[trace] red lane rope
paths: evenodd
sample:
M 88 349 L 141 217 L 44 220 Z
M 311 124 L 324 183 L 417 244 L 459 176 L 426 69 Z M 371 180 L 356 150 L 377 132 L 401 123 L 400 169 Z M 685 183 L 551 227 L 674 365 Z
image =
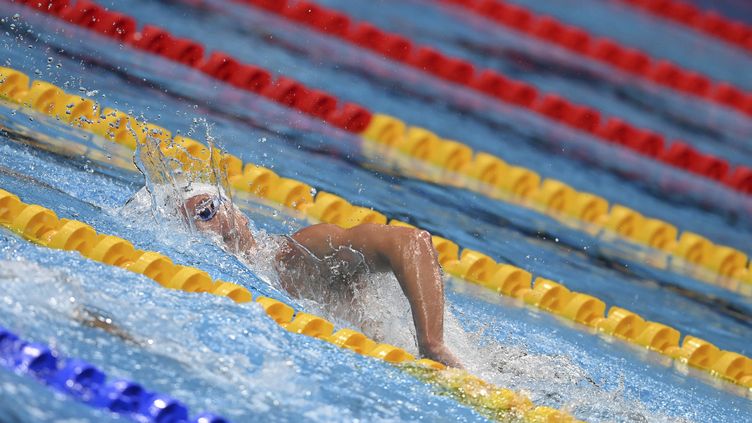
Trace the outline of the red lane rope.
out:
M 702 153 L 682 142 L 676 141 L 666 148 L 663 136 L 636 127 L 617 118 L 601 121 L 600 112 L 587 106 L 578 105 L 554 94 L 540 95 L 535 87 L 520 81 L 515 81 L 489 69 L 477 72 L 473 64 L 461 59 L 450 57 L 426 46 L 414 46 L 411 41 L 397 34 L 389 33 L 365 22 L 354 22 L 345 14 L 305 1 L 297 1 L 291 4 L 284 0 L 235 0 L 265 9 L 327 34 L 335 36 L 445 80 L 465 86 L 504 102 L 527 108 L 553 120 L 588 133 L 606 142 L 618 144 L 652 158 L 723 183 L 740 192 L 752 194 L 752 169 L 740 165 L 732 170 L 725 160 Z M 340 106 L 336 98 L 322 91 L 310 88 L 290 78 L 282 76 L 273 79 L 271 73 L 259 67 L 241 62 L 228 54 L 216 51 L 207 56 L 203 45 L 193 40 L 175 36 L 158 26 L 144 25 L 138 33 L 135 19 L 125 14 L 110 11 L 89 0 L 78 0 L 75 4 L 68 0 L 10 0 L 42 11 L 138 48 L 194 68 L 216 79 L 250 92 L 262 95 L 281 104 L 322 119 L 333 125 L 353 133 L 361 133 L 370 123 L 371 111 L 349 102 Z
M 752 52 L 752 26 L 745 23 L 728 18 L 713 10 L 702 10 L 690 3 L 679 0 L 620 0 L 623 2 L 657 16 L 685 26 L 738 47 L 748 52 Z
M 494 98 L 499 101 L 523 107 L 562 124 L 588 133 L 605 142 L 620 145 L 657 160 L 716 181 L 745 194 L 752 194 L 752 169 L 740 165 L 732 170 L 727 160 L 702 153 L 678 139 L 667 146 L 664 137 L 659 134 L 638 127 L 615 117 L 602 120 L 600 111 L 588 106 L 577 104 L 555 94 L 542 94 L 533 86 L 521 81 L 517 81 L 490 69 L 477 70 L 473 64 L 465 60 L 448 56 L 433 48 L 416 44 L 401 35 L 384 31 L 369 23 L 356 21 L 345 14 L 309 1 L 297 0 L 233 0 L 239 3 L 254 6 L 372 51 L 382 56 L 412 67 L 437 77 L 472 89 Z
M 139 32 L 134 18 L 125 14 L 111 11 L 88 0 L 80 0 L 74 3 L 69 0 L 11 0 L 12 3 L 23 4 L 49 14 L 54 15 L 66 21 L 91 30 L 143 50 L 196 69 L 209 76 L 243 90 L 261 95 L 281 104 L 320 119 L 349 132 L 360 133 L 369 125 L 372 112 L 354 103 L 342 103 L 335 97 L 323 91 L 308 87 L 293 79 L 283 76 L 274 77 L 269 71 L 255 65 L 245 63 L 225 53 L 217 51 L 206 54 L 204 45 L 191 39 L 178 37 L 159 27 L 152 25 L 144 25 Z
M 501 0 L 440 0 L 446 3 L 454 5 L 486 18 L 498 24 L 533 37 L 562 47 L 573 53 L 593 59 L 659 85 L 736 110 L 752 118 L 752 94 L 727 82 L 712 81 L 710 77 L 697 72 L 685 69 L 672 62 L 651 57 L 647 53 L 604 37 L 597 37 L 581 28 L 564 23 L 551 16 L 536 14 L 523 6 L 509 4 Z M 652 0 L 640 1 L 642 3 L 659 4 L 664 2 Z M 623 0 L 634 4 L 636 0 Z

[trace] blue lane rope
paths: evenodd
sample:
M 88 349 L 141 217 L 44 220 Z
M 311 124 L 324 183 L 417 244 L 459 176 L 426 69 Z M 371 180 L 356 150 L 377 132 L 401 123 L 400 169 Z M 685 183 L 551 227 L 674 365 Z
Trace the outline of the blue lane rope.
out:
M 26 341 L 0 325 L 0 367 L 31 377 L 53 389 L 94 408 L 105 409 L 120 416 L 142 423 L 160 422 L 181 423 L 228 423 L 228 419 L 209 413 L 202 413 L 190 420 L 188 407 L 176 399 L 161 393 L 148 391 L 139 383 L 123 379 L 114 379 L 108 382 L 104 372 L 86 361 L 76 358 L 62 356 L 58 352 L 43 344 Z

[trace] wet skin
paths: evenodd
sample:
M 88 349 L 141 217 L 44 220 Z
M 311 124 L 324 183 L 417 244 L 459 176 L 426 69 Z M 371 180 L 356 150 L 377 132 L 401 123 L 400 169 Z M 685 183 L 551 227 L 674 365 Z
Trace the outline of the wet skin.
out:
M 363 259 L 368 270 L 378 272 L 392 272 L 397 279 L 410 305 L 421 355 L 454 367 L 461 367 L 461 363 L 445 346 L 443 338 L 443 322 L 444 300 L 443 283 L 436 253 L 429 232 L 410 228 L 373 224 L 363 224 L 347 230 L 331 224 L 318 224 L 302 229 L 286 239 L 289 248 L 282 248 L 276 257 L 277 268 L 283 288 L 293 295 L 300 295 L 299 284 L 307 281 L 306 274 L 311 273 L 310 266 L 320 266 L 314 274 L 323 275 L 331 273 L 325 258 L 335 255 L 343 248 L 351 249 L 361 254 L 337 257 L 354 269 L 361 267 Z M 199 194 L 186 200 L 186 209 L 193 218 L 196 228 L 201 231 L 214 233 L 222 238 L 232 252 L 242 254 L 252 251 L 256 246 L 245 215 L 228 201 L 220 201 L 207 194 Z M 307 254 L 311 254 L 320 260 L 309 260 Z M 343 290 L 353 291 L 352 286 L 342 286 Z

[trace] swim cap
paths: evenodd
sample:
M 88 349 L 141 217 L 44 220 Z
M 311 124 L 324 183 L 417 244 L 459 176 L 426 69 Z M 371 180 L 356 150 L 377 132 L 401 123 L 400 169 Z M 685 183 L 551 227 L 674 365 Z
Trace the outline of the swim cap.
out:
M 228 198 L 223 187 L 212 184 L 200 182 L 189 182 L 188 184 L 182 187 L 178 188 L 184 201 L 189 199 L 189 198 L 204 194 L 212 196 L 218 195 L 224 199 Z

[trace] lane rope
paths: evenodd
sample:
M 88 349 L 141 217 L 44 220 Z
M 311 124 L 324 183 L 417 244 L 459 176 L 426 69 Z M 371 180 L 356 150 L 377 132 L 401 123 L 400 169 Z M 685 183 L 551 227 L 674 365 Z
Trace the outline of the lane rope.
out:
M 83 16 L 74 19 L 68 2 L 49 2 L 46 11 L 57 14 L 75 24 L 96 30 L 104 35 L 121 40 L 132 40 L 133 46 L 196 68 L 209 75 L 238 87 L 238 81 L 253 81 L 240 87 L 328 121 L 338 127 L 407 154 L 416 159 L 469 177 L 481 182 L 465 184 L 465 188 L 487 196 L 527 207 L 532 203 L 534 208 L 560 221 L 571 219 L 599 227 L 630 242 L 665 252 L 684 263 L 703 269 L 689 276 L 709 282 L 703 273 L 712 273 L 721 276 L 723 285 L 737 291 L 746 290 L 745 281 L 752 280 L 747 253 L 728 246 L 717 244 L 693 231 L 678 232 L 675 225 L 643 214 L 636 210 L 617 204 L 609 205 L 607 200 L 591 193 L 580 192 L 563 182 L 550 177 L 544 180 L 533 170 L 518 166 L 510 166 L 499 157 L 476 151 L 461 142 L 443 139 L 424 128 L 410 127 L 396 118 L 386 115 L 375 115 L 360 106 L 345 105 L 340 112 L 336 108 L 337 100 L 325 92 L 307 88 L 289 78 L 280 75 L 274 85 L 268 72 L 253 65 L 245 65 L 223 53 L 214 52 L 204 62 L 202 45 L 193 41 L 176 37 L 159 28 L 145 25 L 141 33 L 137 33 L 135 20 L 127 15 L 108 11 L 88 1 L 80 0 L 74 10 Z M 9 75 L 7 98 L 12 96 L 15 75 Z M 328 105 L 322 109 L 304 107 L 311 104 Z M 748 182 L 752 190 L 752 172 Z
M 712 374 L 730 382 L 752 389 L 752 359 L 730 351 L 721 350 L 710 342 L 688 335 L 682 338 L 679 330 L 660 323 L 649 321 L 630 311 L 613 305 L 606 314 L 606 303 L 595 297 L 568 289 L 562 284 L 540 277 L 533 278 L 531 273 L 512 265 L 497 262 L 482 252 L 460 247 L 452 241 L 436 236 L 431 236 L 441 267 L 450 275 L 520 300 L 528 305 L 594 329 L 593 334 L 600 333 L 641 346 Z M 357 206 L 332 193 L 314 190 L 306 183 L 290 178 L 281 177 L 270 169 L 250 163 L 243 164 L 240 158 L 228 153 L 213 154 L 208 147 L 195 140 L 180 136 L 172 137 L 169 130 L 153 124 L 141 122 L 134 117 L 112 109 L 101 110 L 96 102 L 66 93 L 58 87 L 43 81 L 35 81 L 31 86 L 23 85 L 23 78 L 16 77 L 17 83 L 13 91 L 18 98 L 17 103 L 44 113 L 77 128 L 132 149 L 150 139 L 160 141 L 160 152 L 190 168 L 198 163 L 213 164 L 224 171 L 235 190 L 254 195 L 305 214 L 312 220 L 334 224 L 347 228 L 367 223 L 387 224 L 386 215 L 369 208 Z M 244 287 L 227 282 L 212 281 L 206 272 L 186 266 L 175 266 L 172 261 L 161 254 L 137 250 L 127 241 L 111 236 L 100 236 L 88 225 L 57 218 L 53 211 L 37 206 L 25 207 L 15 195 L 3 192 L 0 196 L 0 220 L 28 238 L 43 244 L 86 251 L 93 259 L 146 274 L 169 288 L 211 293 L 228 296 L 237 301 L 250 301 L 251 296 Z M 390 225 L 415 227 L 403 222 L 391 220 Z M 385 346 L 386 351 L 404 351 L 392 346 Z M 44 87 L 44 97 L 33 87 Z M 300 323 L 305 326 L 314 317 L 307 318 Z M 40 97 L 47 100 L 29 102 Z M 408 359 L 399 352 L 398 356 Z
M 0 225 L 8 228 L 30 241 L 48 248 L 76 251 L 83 257 L 147 276 L 165 288 L 194 293 L 204 293 L 227 297 L 238 303 L 252 302 L 252 294 L 245 286 L 220 280 L 213 280 L 208 273 L 198 268 L 176 264 L 168 257 L 157 252 L 136 249 L 132 243 L 120 237 L 98 233 L 86 223 L 70 219 L 59 219 L 54 211 L 39 205 L 23 203 L 16 195 L 0 189 Z M 289 305 L 271 298 L 260 296 L 255 300 L 276 323 L 288 331 L 319 339 L 359 354 L 383 360 L 389 363 L 420 367 L 426 370 L 443 371 L 440 375 L 432 373 L 423 378 L 442 388 L 451 390 L 450 396 L 492 418 L 507 421 L 512 415 L 530 422 L 548 421 L 575 422 L 574 418 L 564 412 L 548 407 L 535 407 L 527 397 L 507 389 L 499 388 L 461 370 L 447 368 L 442 364 L 429 359 L 417 359 L 405 350 L 391 345 L 375 342 L 360 332 L 345 328 L 335 331 L 332 323 L 321 317 L 301 311 L 296 311 Z M 43 347 L 28 347 L 16 342 L 8 344 L 13 368 L 22 369 L 30 368 L 32 373 L 43 380 L 54 377 L 58 372 L 54 354 Z M 138 410 L 153 421 L 166 421 L 167 417 L 180 418 L 185 409 L 179 403 L 166 397 L 156 397 L 152 400 L 140 399 L 141 395 L 130 400 Z M 0 331 L 0 365 L 6 350 L 5 332 Z M 97 369 L 82 364 L 74 368 L 89 375 Z M 84 393 L 99 395 L 99 391 L 88 391 L 95 388 L 94 380 Z M 100 393 L 109 399 L 112 391 L 109 386 Z M 412 369 L 408 373 L 425 376 L 425 372 Z M 115 407 L 120 403 L 114 402 L 115 406 L 102 403 L 106 407 Z
M 703 10 L 691 3 L 679 0 L 621 0 L 621 2 L 656 16 L 681 25 L 740 48 L 748 53 L 752 52 L 752 26 L 744 22 L 728 18 L 713 10 Z M 744 100 L 748 105 L 751 99 L 747 96 Z
M 746 195 L 752 194 L 752 169 L 740 164 L 732 169 L 725 159 L 703 153 L 681 141 L 675 140 L 668 146 L 663 135 L 636 126 L 618 117 L 603 119 L 600 111 L 592 107 L 575 103 L 555 93 L 541 93 L 532 85 L 512 79 L 492 69 L 477 69 L 470 61 L 446 55 L 434 48 L 417 44 L 402 35 L 385 31 L 369 23 L 354 21 L 345 14 L 310 1 L 262 0 L 232 0 L 237 3 L 258 8 L 302 25 L 308 28 L 374 52 L 380 56 L 413 68 L 448 82 L 456 84 L 486 95 L 494 100 L 526 109 L 558 123 L 583 132 L 602 142 L 623 147 L 646 157 L 709 179 Z
M 112 379 L 104 372 L 93 365 L 79 358 L 65 357 L 55 350 L 46 345 L 25 340 L 14 333 L 0 326 L 0 366 L 19 374 L 30 377 L 67 396 L 84 403 L 93 408 L 104 409 L 120 417 L 143 423 L 154 422 L 228 423 L 228 419 L 209 413 L 202 413 L 190 420 L 187 405 L 167 395 L 146 390 L 142 384 L 124 379 Z
M 752 118 L 752 94 L 728 82 L 722 81 L 713 81 L 709 76 L 684 68 L 677 64 L 668 60 L 654 58 L 644 51 L 625 45 L 618 41 L 604 37 L 598 37 L 590 33 L 586 29 L 565 23 L 554 17 L 537 13 L 521 5 L 513 4 L 500 0 L 441 0 L 445 3 L 453 5 L 466 11 L 483 17 L 506 28 L 564 48 L 570 52 L 599 62 L 640 78 L 684 94 L 730 108 Z M 669 2 L 651 0 L 643 3 L 653 5 L 665 4 Z
M 359 133 L 367 124 L 370 119 L 370 112 L 362 107 L 353 103 L 344 103 L 328 93 L 308 87 L 293 79 L 283 76 L 275 76 L 267 70 L 255 65 L 244 63 L 231 56 L 220 51 L 215 51 L 205 57 L 205 47 L 199 43 L 189 39 L 175 36 L 156 26 L 144 25 L 138 33 L 135 19 L 125 14 L 110 11 L 88 0 L 79 0 L 74 4 L 68 0 L 5 0 L 11 3 L 22 4 L 33 9 L 56 17 L 73 24 L 90 30 L 138 49 L 152 53 L 193 68 L 209 76 L 243 90 L 261 95 L 284 106 L 292 108 L 325 121 L 334 126 L 349 132 Z
M 692 231 L 679 232 L 674 224 L 644 215 L 638 211 L 616 203 L 611 204 L 604 198 L 594 194 L 576 190 L 564 182 L 551 178 L 543 179 L 533 170 L 509 164 L 499 157 L 482 152 L 475 152 L 467 146 L 451 140 L 446 140 L 422 128 L 410 127 L 392 116 L 375 114 L 362 137 L 378 144 L 374 146 L 363 144 L 363 150 L 366 155 L 375 156 L 398 166 L 410 167 L 402 157 L 406 156 L 440 169 L 443 173 L 435 177 L 428 172 L 412 171 L 407 174 L 429 181 L 466 189 L 491 198 L 535 210 L 571 227 L 573 221 L 579 223 L 574 227 L 590 234 L 594 231 L 651 249 L 657 253 L 670 256 L 673 264 L 679 264 L 684 268 L 698 270 L 684 272 L 672 266 L 672 271 L 746 295 L 752 294 L 752 265 L 746 253 L 735 248 L 715 243 Z M 661 261 L 649 261 L 649 265 L 664 270 L 668 267 Z M 714 275 L 716 280 L 706 277 L 705 273 Z

